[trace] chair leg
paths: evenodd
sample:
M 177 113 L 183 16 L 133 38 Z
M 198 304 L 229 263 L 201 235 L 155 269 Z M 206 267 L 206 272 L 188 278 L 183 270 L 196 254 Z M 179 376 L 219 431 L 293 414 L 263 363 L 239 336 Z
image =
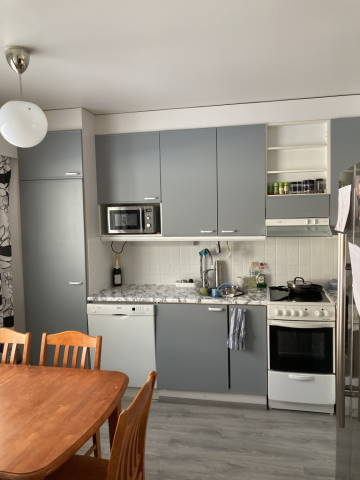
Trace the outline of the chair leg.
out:
M 93 434 L 93 443 L 95 447 L 94 452 L 94 456 L 98 458 L 101 458 L 101 447 L 100 434 L 100 430 L 98 430 L 94 436 Z

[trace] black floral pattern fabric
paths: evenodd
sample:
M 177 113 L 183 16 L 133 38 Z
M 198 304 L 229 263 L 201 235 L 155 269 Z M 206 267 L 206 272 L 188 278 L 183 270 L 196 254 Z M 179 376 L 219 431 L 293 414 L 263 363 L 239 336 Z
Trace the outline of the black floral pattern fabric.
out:
M 12 262 L 11 240 L 9 222 L 9 188 L 11 176 L 11 158 L 0 155 L 0 326 L 9 327 L 14 326 L 13 289 Z

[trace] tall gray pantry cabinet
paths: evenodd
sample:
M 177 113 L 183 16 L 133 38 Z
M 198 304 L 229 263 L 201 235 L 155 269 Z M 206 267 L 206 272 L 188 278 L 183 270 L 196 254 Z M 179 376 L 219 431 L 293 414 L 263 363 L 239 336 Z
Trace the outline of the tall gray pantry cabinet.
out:
M 86 281 L 82 165 L 82 146 L 81 131 L 59 131 L 48 133 L 44 141 L 35 147 L 27 149 L 19 149 L 19 162 L 22 238 L 25 298 L 26 327 L 32 334 L 31 363 L 38 363 L 41 336 L 43 332 L 53 333 L 66 330 L 75 330 L 87 332 L 86 308 Z

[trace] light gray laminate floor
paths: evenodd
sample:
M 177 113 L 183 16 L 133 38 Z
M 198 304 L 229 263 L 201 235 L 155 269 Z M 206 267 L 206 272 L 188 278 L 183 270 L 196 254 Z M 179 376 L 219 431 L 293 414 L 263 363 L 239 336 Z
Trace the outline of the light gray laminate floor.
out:
M 268 411 L 263 408 L 243 407 L 231 407 L 191 404 L 168 403 L 154 401 L 152 407 L 147 437 L 146 480 L 297 480 L 333 480 L 335 467 L 335 417 L 329 415 L 282 411 Z M 107 428 L 102 427 L 102 440 L 103 456 L 107 458 L 109 453 L 108 434 Z

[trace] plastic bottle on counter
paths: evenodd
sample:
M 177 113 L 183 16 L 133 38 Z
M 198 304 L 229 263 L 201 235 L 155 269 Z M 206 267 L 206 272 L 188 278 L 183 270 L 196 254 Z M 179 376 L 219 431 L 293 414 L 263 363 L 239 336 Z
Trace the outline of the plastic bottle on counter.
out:
M 256 287 L 262 289 L 262 288 L 266 288 L 267 284 L 266 283 L 266 277 L 264 272 L 265 268 L 265 263 L 261 262 L 259 264 L 259 270 L 256 276 Z

